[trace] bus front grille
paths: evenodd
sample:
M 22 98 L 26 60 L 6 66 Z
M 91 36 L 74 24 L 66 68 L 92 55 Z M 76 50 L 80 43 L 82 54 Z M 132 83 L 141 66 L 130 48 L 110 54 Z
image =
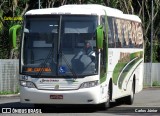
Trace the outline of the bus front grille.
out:
M 37 89 L 42 90 L 73 90 L 78 89 L 80 85 L 78 84 L 73 83 L 75 84 L 60 83 L 62 84 L 56 83 L 58 84 L 49 83 L 51 84 L 39 84 L 35 85 L 37 86 Z

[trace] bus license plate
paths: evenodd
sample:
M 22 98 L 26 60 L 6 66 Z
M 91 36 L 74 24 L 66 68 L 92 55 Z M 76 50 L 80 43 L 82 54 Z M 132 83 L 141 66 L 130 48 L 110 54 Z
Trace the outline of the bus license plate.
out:
M 50 99 L 63 99 L 63 95 L 50 95 Z

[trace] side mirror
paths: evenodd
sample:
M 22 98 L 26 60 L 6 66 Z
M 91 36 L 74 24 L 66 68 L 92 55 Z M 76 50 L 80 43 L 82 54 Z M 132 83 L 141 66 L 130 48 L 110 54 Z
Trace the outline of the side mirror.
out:
M 17 42 L 16 44 L 17 40 L 17 33 L 18 29 L 21 29 L 21 25 L 16 25 L 12 26 L 9 30 L 10 43 L 12 47 L 13 48 L 17 48 Z
M 96 30 L 96 35 L 97 47 L 98 49 L 102 49 L 103 47 L 103 37 L 104 39 L 103 26 L 101 25 L 99 25 Z

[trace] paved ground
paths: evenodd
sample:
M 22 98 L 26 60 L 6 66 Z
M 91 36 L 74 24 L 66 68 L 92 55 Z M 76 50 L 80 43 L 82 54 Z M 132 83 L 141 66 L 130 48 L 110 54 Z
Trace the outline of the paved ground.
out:
M 114 102 L 112 103 L 110 108 L 106 110 L 102 110 L 92 106 L 72 106 L 74 105 L 68 106 L 48 106 L 46 109 L 46 106 L 44 110 L 42 107 L 41 112 L 44 113 L 52 113 L 57 114 L 60 116 L 67 116 L 63 113 L 67 113 L 67 115 L 73 115 L 76 113 L 85 115 L 89 115 L 91 114 L 92 116 L 94 115 L 96 116 L 101 115 L 105 115 L 109 113 L 110 115 L 114 115 L 121 114 L 121 115 L 128 114 L 141 114 L 146 113 L 149 115 L 153 114 L 160 113 L 160 88 L 156 88 L 152 89 L 145 89 L 141 92 L 135 95 L 135 99 L 133 105 L 125 105 L 122 103 L 116 103 Z M 13 108 L 16 109 L 35 109 L 34 105 L 32 104 L 21 104 L 18 96 L 16 97 L 4 97 L 0 96 L 0 113 L 2 110 L 2 108 L 11 108 L 13 112 Z M 51 114 L 46 114 L 49 115 Z

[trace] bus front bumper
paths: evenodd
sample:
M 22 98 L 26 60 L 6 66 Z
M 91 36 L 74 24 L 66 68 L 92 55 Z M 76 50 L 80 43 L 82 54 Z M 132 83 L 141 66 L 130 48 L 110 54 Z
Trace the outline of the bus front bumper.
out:
M 20 99 L 21 103 L 25 103 L 42 104 L 98 104 L 100 99 L 100 87 L 98 86 L 89 88 L 85 88 L 76 90 L 58 91 L 43 90 L 39 90 L 34 88 L 30 88 L 24 87 L 21 86 L 20 91 Z

